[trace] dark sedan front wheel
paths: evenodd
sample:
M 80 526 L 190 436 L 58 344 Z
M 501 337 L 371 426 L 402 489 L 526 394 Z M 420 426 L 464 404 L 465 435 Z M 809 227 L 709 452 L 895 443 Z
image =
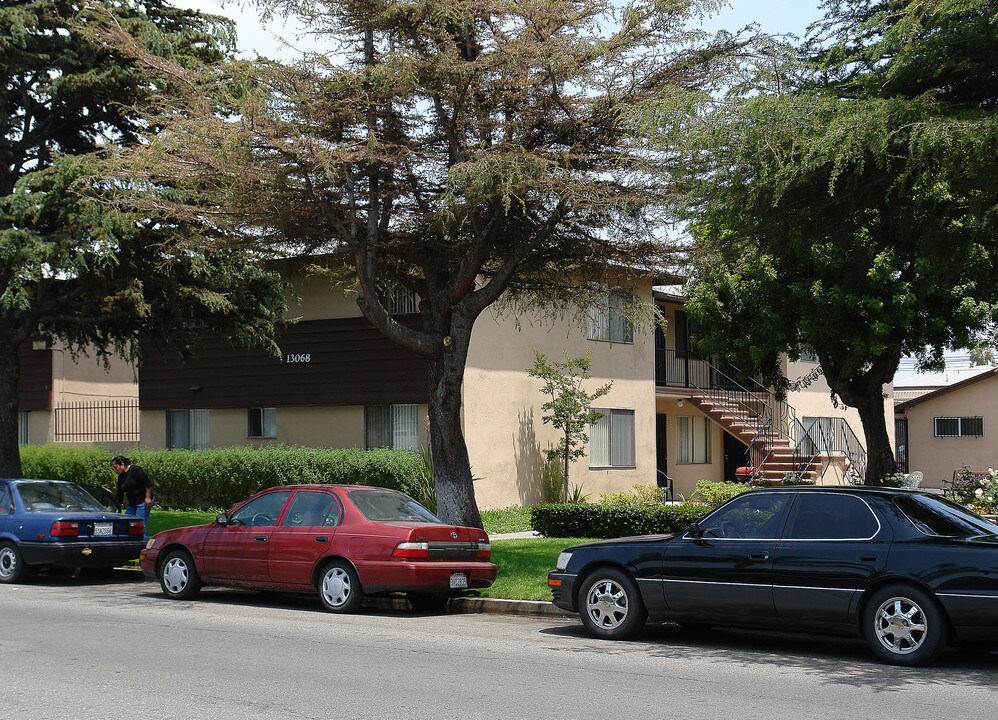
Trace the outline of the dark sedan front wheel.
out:
M 167 597 L 181 600 L 191 598 L 201 590 L 202 583 L 192 558 L 186 551 L 178 550 L 169 553 L 163 560 L 159 567 L 159 578 L 162 590 Z
M 16 583 L 22 580 L 26 572 L 26 567 L 20 552 L 16 545 L 10 542 L 4 542 L 0 544 L 0 583 Z
M 582 622 L 588 633 L 596 637 L 608 639 L 624 639 L 634 636 L 643 626 L 647 617 L 647 613 L 634 580 L 627 573 L 615 568 L 608 567 L 598 569 L 589 574 L 582 582 L 579 603 L 579 610 Z
M 876 591 L 865 607 L 863 623 L 864 635 L 871 650 L 882 660 L 893 665 L 916 666 L 931 662 L 944 648 L 948 641 L 949 631 L 944 614 L 933 597 L 918 588 L 904 585 L 891 585 Z

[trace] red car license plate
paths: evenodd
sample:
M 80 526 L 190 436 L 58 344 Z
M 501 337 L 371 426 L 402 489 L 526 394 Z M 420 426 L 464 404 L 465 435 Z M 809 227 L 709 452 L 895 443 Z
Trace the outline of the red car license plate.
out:
M 468 588 L 467 577 L 464 573 L 452 573 L 450 577 L 450 586 L 452 589 L 461 588 Z

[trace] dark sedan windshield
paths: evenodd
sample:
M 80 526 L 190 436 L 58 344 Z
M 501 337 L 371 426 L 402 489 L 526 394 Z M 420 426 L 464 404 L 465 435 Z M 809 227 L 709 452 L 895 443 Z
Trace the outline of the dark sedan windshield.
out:
M 78 511 L 91 511 L 98 512 L 107 511 L 95 499 L 73 483 L 28 480 L 14 483 L 26 512 Z
M 440 523 L 439 519 L 416 501 L 401 493 L 388 490 L 368 489 L 351 490 L 349 496 L 354 505 L 370 520 L 388 522 L 396 521 L 411 522 Z
M 985 534 L 998 534 L 998 526 L 984 519 L 956 503 L 944 498 L 913 494 L 894 497 L 893 502 L 915 526 L 922 534 L 947 537 L 961 537 Z

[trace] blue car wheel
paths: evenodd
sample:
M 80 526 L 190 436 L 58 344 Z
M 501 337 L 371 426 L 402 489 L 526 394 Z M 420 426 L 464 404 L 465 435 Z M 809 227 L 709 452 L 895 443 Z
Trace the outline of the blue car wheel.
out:
M 21 554 L 16 545 L 10 542 L 4 542 L 0 544 L 0 583 L 19 583 L 26 573 L 26 567 Z

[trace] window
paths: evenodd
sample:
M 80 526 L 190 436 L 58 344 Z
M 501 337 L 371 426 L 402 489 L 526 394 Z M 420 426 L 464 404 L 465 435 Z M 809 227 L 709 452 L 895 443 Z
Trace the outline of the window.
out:
M 6 514 L 10 512 L 12 507 L 10 492 L 7 485 L 0 485 L 0 514 Z
M 778 539 L 784 509 L 792 493 L 760 494 L 749 492 L 738 497 L 697 523 L 702 530 L 705 537 L 728 539 Z
M 847 495 L 841 495 L 829 493 L 807 493 L 801 492 L 799 496 L 798 508 L 787 538 L 795 540 L 865 540 L 873 538 L 879 531 L 880 524 L 868 505 L 861 499 Z
M 290 495 L 290 491 L 277 491 L 268 493 L 249 501 L 230 516 L 229 522 L 234 525 L 257 526 L 274 526 L 285 502 Z
M 17 429 L 18 435 L 18 445 L 27 445 L 30 441 L 30 411 L 18 411 L 18 425 Z
M 299 491 L 295 495 L 283 520 L 282 525 L 287 526 L 302 526 L 306 527 L 335 526 L 339 519 L 339 506 L 335 499 L 329 493 L 309 491 Z
M 369 520 L 379 522 L 407 522 L 440 523 L 439 519 L 428 510 L 408 496 L 393 490 L 367 488 L 350 491 L 349 496 L 350 500 L 363 514 Z
M 711 428 L 708 419 L 702 416 L 678 416 L 677 421 L 677 464 L 709 464 L 711 460 Z
M 981 437 L 984 435 L 983 428 L 983 417 L 934 417 L 934 435 L 937 437 Z
M 277 434 L 277 412 L 276 408 L 250 408 L 248 411 L 248 423 L 247 436 L 250 438 L 276 438 Z
M 624 315 L 623 308 L 632 302 L 631 293 L 627 290 L 620 288 L 608 290 L 605 298 L 590 305 L 588 312 L 588 339 L 593 340 L 626 343 L 633 343 L 633 328 L 631 322 Z
M 590 459 L 590 467 L 635 467 L 635 447 L 634 410 L 605 409 L 596 411 L 602 413 L 601 417 L 590 425 L 589 433 Z
M 815 351 L 809 347 L 801 348 L 800 357 L 800 362 L 818 363 L 818 359 Z
M 205 409 L 198 409 L 194 410 L 167 410 L 166 415 L 166 448 L 171 449 L 205 449 L 210 447 L 209 432 L 209 411 Z
M 414 404 L 365 406 L 365 445 L 367 449 L 385 447 L 400 450 L 417 450 L 419 446 L 418 425 L 418 406 Z
M 419 298 L 417 294 L 412 291 L 405 288 L 395 288 L 380 292 L 382 302 L 390 315 L 414 314 L 418 313 Z

